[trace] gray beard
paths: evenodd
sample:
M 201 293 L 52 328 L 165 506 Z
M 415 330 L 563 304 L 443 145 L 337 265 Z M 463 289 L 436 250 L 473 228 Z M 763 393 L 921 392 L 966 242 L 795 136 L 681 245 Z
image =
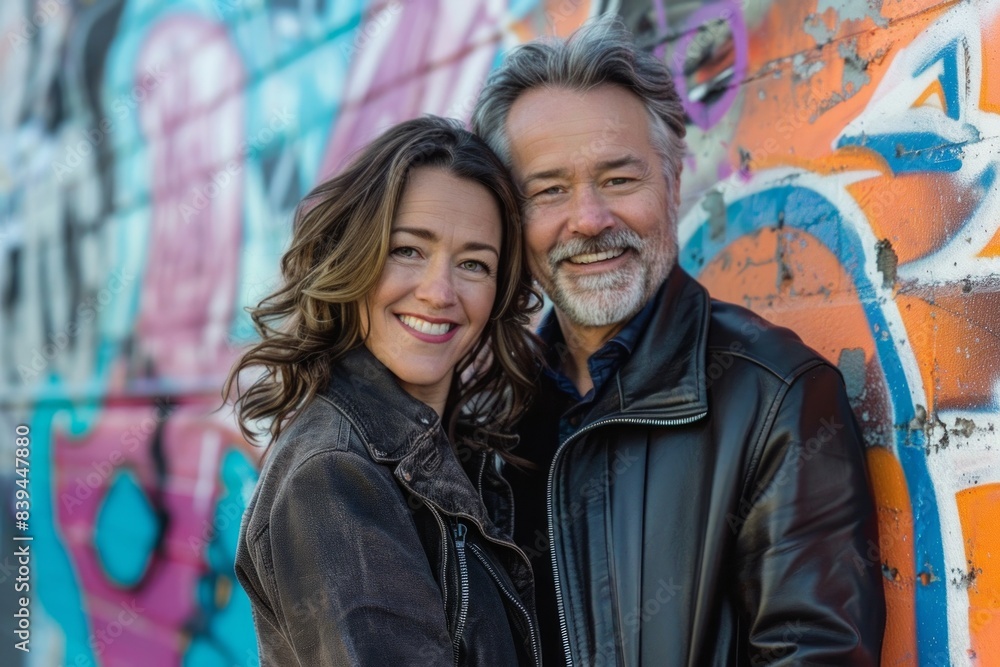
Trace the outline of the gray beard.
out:
M 639 255 L 617 270 L 595 275 L 569 278 L 560 271 L 558 262 L 566 257 L 588 251 L 593 252 L 613 247 L 612 243 L 596 241 L 594 249 L 574 247 L 555 249 L 550 255 L 552 282 L 541 286 L 556 307 L 574 324 L 581 327 L 605 327 L 627 321 L 642 309 L 665 279 L 676 262 L 677 246 L 670 233 L 666 231 L 661 238 L 643 240 L 632 234 L 623 245 Z M 616 240 L 613 245 L 620 245 Z

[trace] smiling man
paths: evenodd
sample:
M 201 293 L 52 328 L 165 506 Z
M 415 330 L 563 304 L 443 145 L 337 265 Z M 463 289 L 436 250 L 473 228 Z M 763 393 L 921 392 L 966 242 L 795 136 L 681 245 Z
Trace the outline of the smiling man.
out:
M 538 468 L 508 470 L 516 495 L 515 539 L 533 559 L 546 664 L 684 666 L 828 664 L 860 666 L 878 664 L 884 623 L 884 603 L 879 562 L 865 558 L 877 541 L 874 506 L 865 470 L 862 441 L 838 371 L 786 329 L 773 326 L 743 308 L 716 301 L 677 265 L 677 214 L 685 129 L 683 109 L 666 66 L 635 47 L 628 32 L 616 21 L 602 21 L 583 28 L 566 41 L 533 42 L 512 50 L 486 84 L 473 115 L 473 126 L 511 168 L 525 201 L 524 238 L 533 275 L 555 305 L 539 330 L 550 351 L 538 399 L 522 425 L 519 453 Z

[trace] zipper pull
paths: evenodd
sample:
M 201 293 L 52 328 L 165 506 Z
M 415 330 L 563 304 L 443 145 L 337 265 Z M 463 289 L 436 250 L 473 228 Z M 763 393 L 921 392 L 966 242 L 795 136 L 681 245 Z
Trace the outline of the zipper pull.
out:
M 464 549 L 466 540 L 467 526 L 461 522 L 457 522 L 454 530 L 456 545 L 459 549 Z

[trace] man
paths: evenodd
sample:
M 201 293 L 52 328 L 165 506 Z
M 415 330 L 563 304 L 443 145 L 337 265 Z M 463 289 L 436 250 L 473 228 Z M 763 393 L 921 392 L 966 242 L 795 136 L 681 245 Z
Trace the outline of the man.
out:
M 870 665 L 878 664 L 885 616 L 879 563 L 863 557 L 877 541 L 874 507 L 865 471 L 863 445 L 838 371 L 789 331 L 770 325 L 743 308 L 715 301 L 677 265 L 676 225 L 685 124 L 681 105 L 666 66 L 636 47 L 620 23 L 603 21 L 581 29 L 567 41 L 529 43 L 512 51 L 486 84 L 473 115 L 473 126 L 508 164 L 525 199 L 524 237 L 533 275 L 555 305 L 539 330 L 550 351 L 537 402 L 522 424 L 518 454 L 536 463 L 538 469 L 509 471 L 516 496 L 515 539 L 533 559 L 546 665 Z

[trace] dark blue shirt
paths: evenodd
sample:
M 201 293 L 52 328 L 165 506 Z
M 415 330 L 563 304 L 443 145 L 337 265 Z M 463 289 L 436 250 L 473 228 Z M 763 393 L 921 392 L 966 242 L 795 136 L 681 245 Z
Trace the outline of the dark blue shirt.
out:
M 654 297 L 614 336 L 588 358 L 587 363 L 593 387 L 586 395 L 581 395 L 571 380 L 561 369 L 570 354 L 553 309 L 546 315 L 537 333 L 546 345 L 546 367 L 543 371 L 553 380 L 560 391 L 569 399 L 570 407 L 562 414 L 559 424 L 559 442 L 563 442 L 576 430 L 595 398 L 609 379 L 613 377 L 629 358 L 654 309 Z

